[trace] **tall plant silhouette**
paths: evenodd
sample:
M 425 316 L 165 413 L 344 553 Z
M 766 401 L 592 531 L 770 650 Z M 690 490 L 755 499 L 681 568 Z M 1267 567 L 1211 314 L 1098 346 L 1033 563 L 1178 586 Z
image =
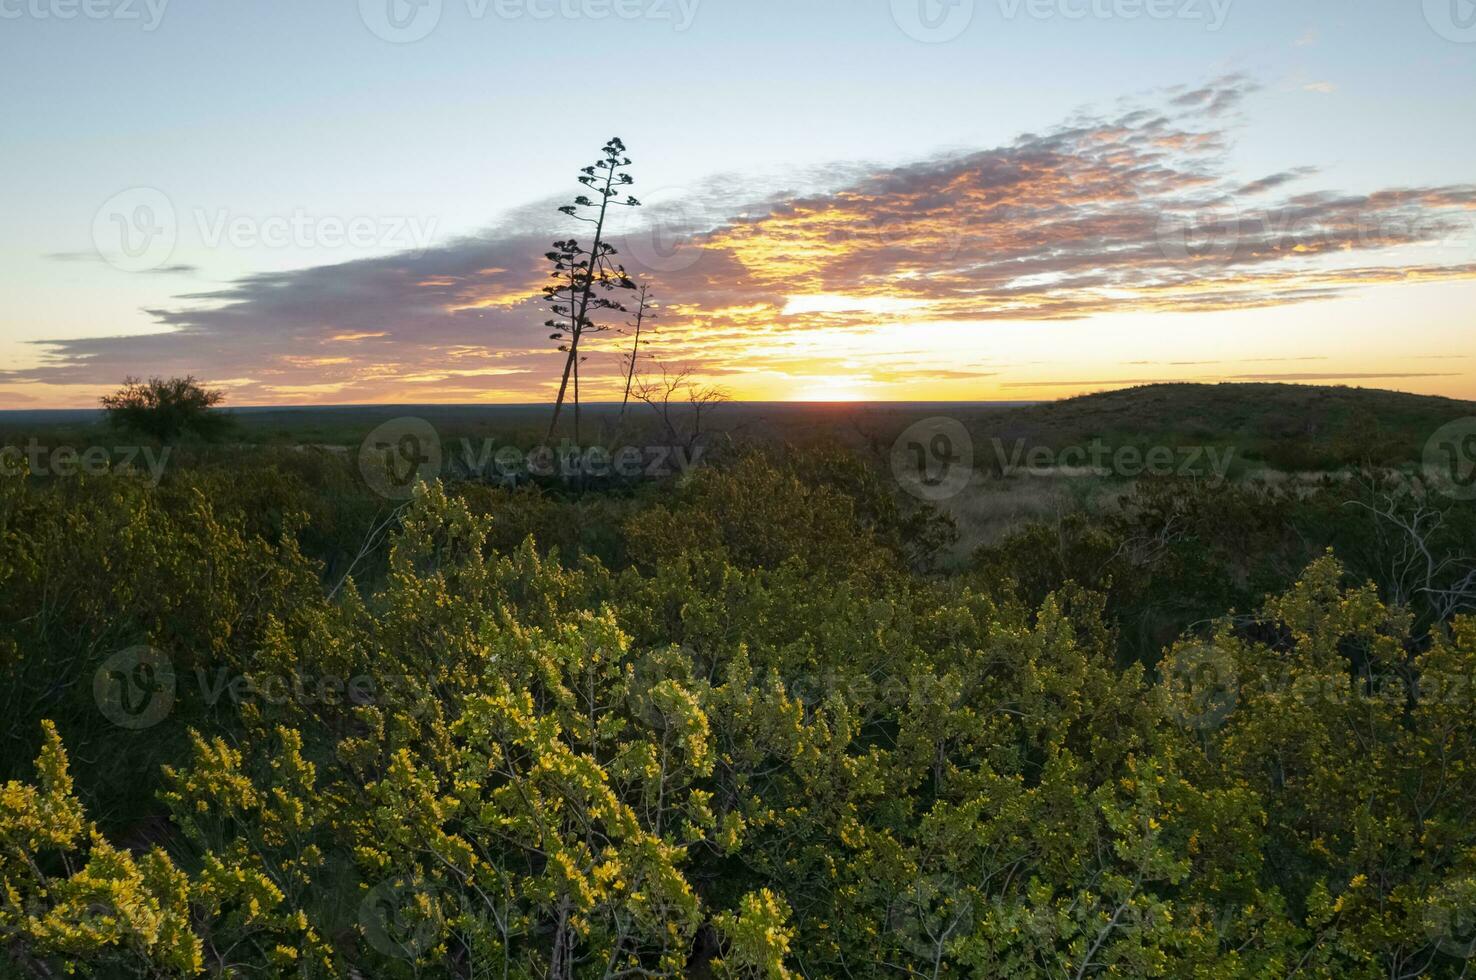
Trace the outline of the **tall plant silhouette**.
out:
M 593 319 L 600 312 L 629 312 L 608 294 L 617 290 L 636 288 L 622 266 L 613 260 L 618 251 L 606 241 L 605 230 L 611 207 L 636 207 L 641 203 L 623 190 L 635 182 L 624 168 L 631 164 L 622 141 L 617 136 L 604 145 L 601 159 L 582 169 L 578 181 L 598 196 L 597 201 L 582 193 L 571 204 L 559 208 L 562 213 L 593 226 L 593 239 L 587 250 L 575 239 L 556 241 L 547 257 L 554 266 L 549 276 L 554 281 L 543 288 L 554 317 L 545 324 L 555 330 L 549 338 L 560 342 L 559 350 L 567 354 L 548 436 L 555 433 L 572 378 L 574 382 L 575 441 L 579 439 L 578 367 L 581 359 L 580 343 L 586 332 L 596 332 L 609 328 Z
M 654 305 L 650 296 L 650 285 L 644 282 L 639 287 L 637 308 L 633 320 L 628 324 L 634 333 L 630 353 L 626 355 L 626 381 L 620 414 L 624 415 L 631 395 L 632 384 L 637 368 L 642 344 L 650 342 L 642 339 L 643 325 L 658 318 L 653 311 Z

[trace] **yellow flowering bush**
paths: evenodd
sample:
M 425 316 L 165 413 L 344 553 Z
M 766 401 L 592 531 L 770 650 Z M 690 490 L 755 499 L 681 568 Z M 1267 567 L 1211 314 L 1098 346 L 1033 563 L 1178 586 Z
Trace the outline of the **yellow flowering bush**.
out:
M 755 456 L 654 494 L 600 505 L 621 530 L 610 555 L 562 554 L 496 524 L 520 512 L 549 521 L 558 501 L 504 510 L 486 489 L 424 485 L 368 559 L 309 558 L 310 536 L 296 479 L 274 469 L 246 486 L 204 471 L 150 493 L 125 481 L 49 489 L 11 480 L 0 485 L 0 665 L 26 761 L 0 789 L 0 953 L 14 976 L 394 978 L 873 977 L 1460 977 L 1475 957 L 1476 621 L 1459 617 L 1427 627 L 1324 555 L 1251 614 L 1227 615 L 1171 641 L 1152 665 L 1124 657 L 1111 589 L 1062 580 L 1041 597 L 985 571 L 925 574 L 900 544 L 902 519 L 856 471 L 827 458 L 808 470 Z M 135 680 L 162 711 L 113 719 L 91 695 Z M 155 652 L 118 668 L 107 657 L 135 643 Z

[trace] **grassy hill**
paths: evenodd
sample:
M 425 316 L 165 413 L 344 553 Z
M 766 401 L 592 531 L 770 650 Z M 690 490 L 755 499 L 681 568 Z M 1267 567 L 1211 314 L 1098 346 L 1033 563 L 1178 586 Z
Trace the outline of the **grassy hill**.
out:
M 1283 469 L 1325 468 L 1367 461 L 1389 465 L 1418 460 L 1429 437 L 1444 424 L 1458 418 L 1476 416 L 1476 402 L 1363 388 L 1257 383 L 1171 384 L 1143 386 L 1025 407 L 979 420 L 987 425 L 997 425 L 1002 435 L 1032 438 L 1054 446 L 1100 439 L 1112 444 L 1155 442 L 1172 446 L 1200 443 L 1235 446 L 1241 459 L 1259 460 Z

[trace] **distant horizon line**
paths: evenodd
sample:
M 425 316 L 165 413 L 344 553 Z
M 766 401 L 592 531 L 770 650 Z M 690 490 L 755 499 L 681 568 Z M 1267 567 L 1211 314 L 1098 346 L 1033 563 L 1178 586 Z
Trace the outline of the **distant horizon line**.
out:
M 321 411 L 377 409 L 430 409 L 541 410 L 552 411 L 554 402 L 376 402 L 362 403 L 341 403 L 273 404 L 257 405 L 222 405 L 215 409 L 222 412 Z M 842 400 L 730 400 L 722 404 L 736 406 L 783 407 L 869 405 L 900 406 L 956 405 L 969 406 L 1026 406 L 1067 399 L 1006 399 Z M 0 415 L 39 414 L 102 414 L 106 411 L 100 407 L 57 407 L 53 408 L 0 408 Z M 581 402 L 580 411 L 595 409 L 621 409 L 621 402 Z M 572 414 L 572 403 L 565 402 L 564 412 Z M 630 406 L 631 410 L 641 407 L 642 402 Z
M 1155 387 L 1274 387 L 1377 392 L 1476 404 L 1476 400 L 1446 395 L 1417 393 L 1398 389 L 1345 384 L 1321 384 L 1278 381 L 1162 381 L 1109 387 L 1050 398 L 1016 399 L 949 399 L 729 400 L 726 405 L 776 408 L 795 407 L 884 406 L 888 407 L 969 406 L 1022 407 Z M 554 402 L 369 402 L 220 405 L 217 410 L 225 413 L 244 412 L 364 410 L 376 409 L 457 410 L 475 409 L 494 410 L 553 410 Z M 0 407 L 0 417 L 17 416 L 104 414 L 103 407 Z M 619 401 L 580 402 L 580 410 L 609 410 L 623 407 Z M 572 402 L 566 401 L 564 410 L 572 413 Z M 634 410 L 643 403 L 629 405 Z

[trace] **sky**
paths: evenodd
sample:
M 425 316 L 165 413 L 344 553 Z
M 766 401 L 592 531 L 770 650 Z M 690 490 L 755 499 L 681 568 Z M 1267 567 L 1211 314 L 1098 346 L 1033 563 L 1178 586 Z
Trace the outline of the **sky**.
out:
M 618 212 L 611 236 L 632 279 L 649 284 L 658 306 L 643 371 L 685 370 L 743 400 L 1035 400 L 1158 381 L 1270 380 L 1359 385 L 1476 399 L 1476 2 L 1466 0 L 321 0 L 0 0 L 0 297 L 0 409 L 87 406 L 128 377 L 193 375 L 227 391 L 229 405 L 551 401 L 563 366 L 541 296 L 551 241 L 585 231 L 556 210 L 583 189 L 574 180 L 612 135 L 625 140 L 640 206 Z M 585 342 L 584 397 L 618 397 L 629 336 L 618 313 Z

